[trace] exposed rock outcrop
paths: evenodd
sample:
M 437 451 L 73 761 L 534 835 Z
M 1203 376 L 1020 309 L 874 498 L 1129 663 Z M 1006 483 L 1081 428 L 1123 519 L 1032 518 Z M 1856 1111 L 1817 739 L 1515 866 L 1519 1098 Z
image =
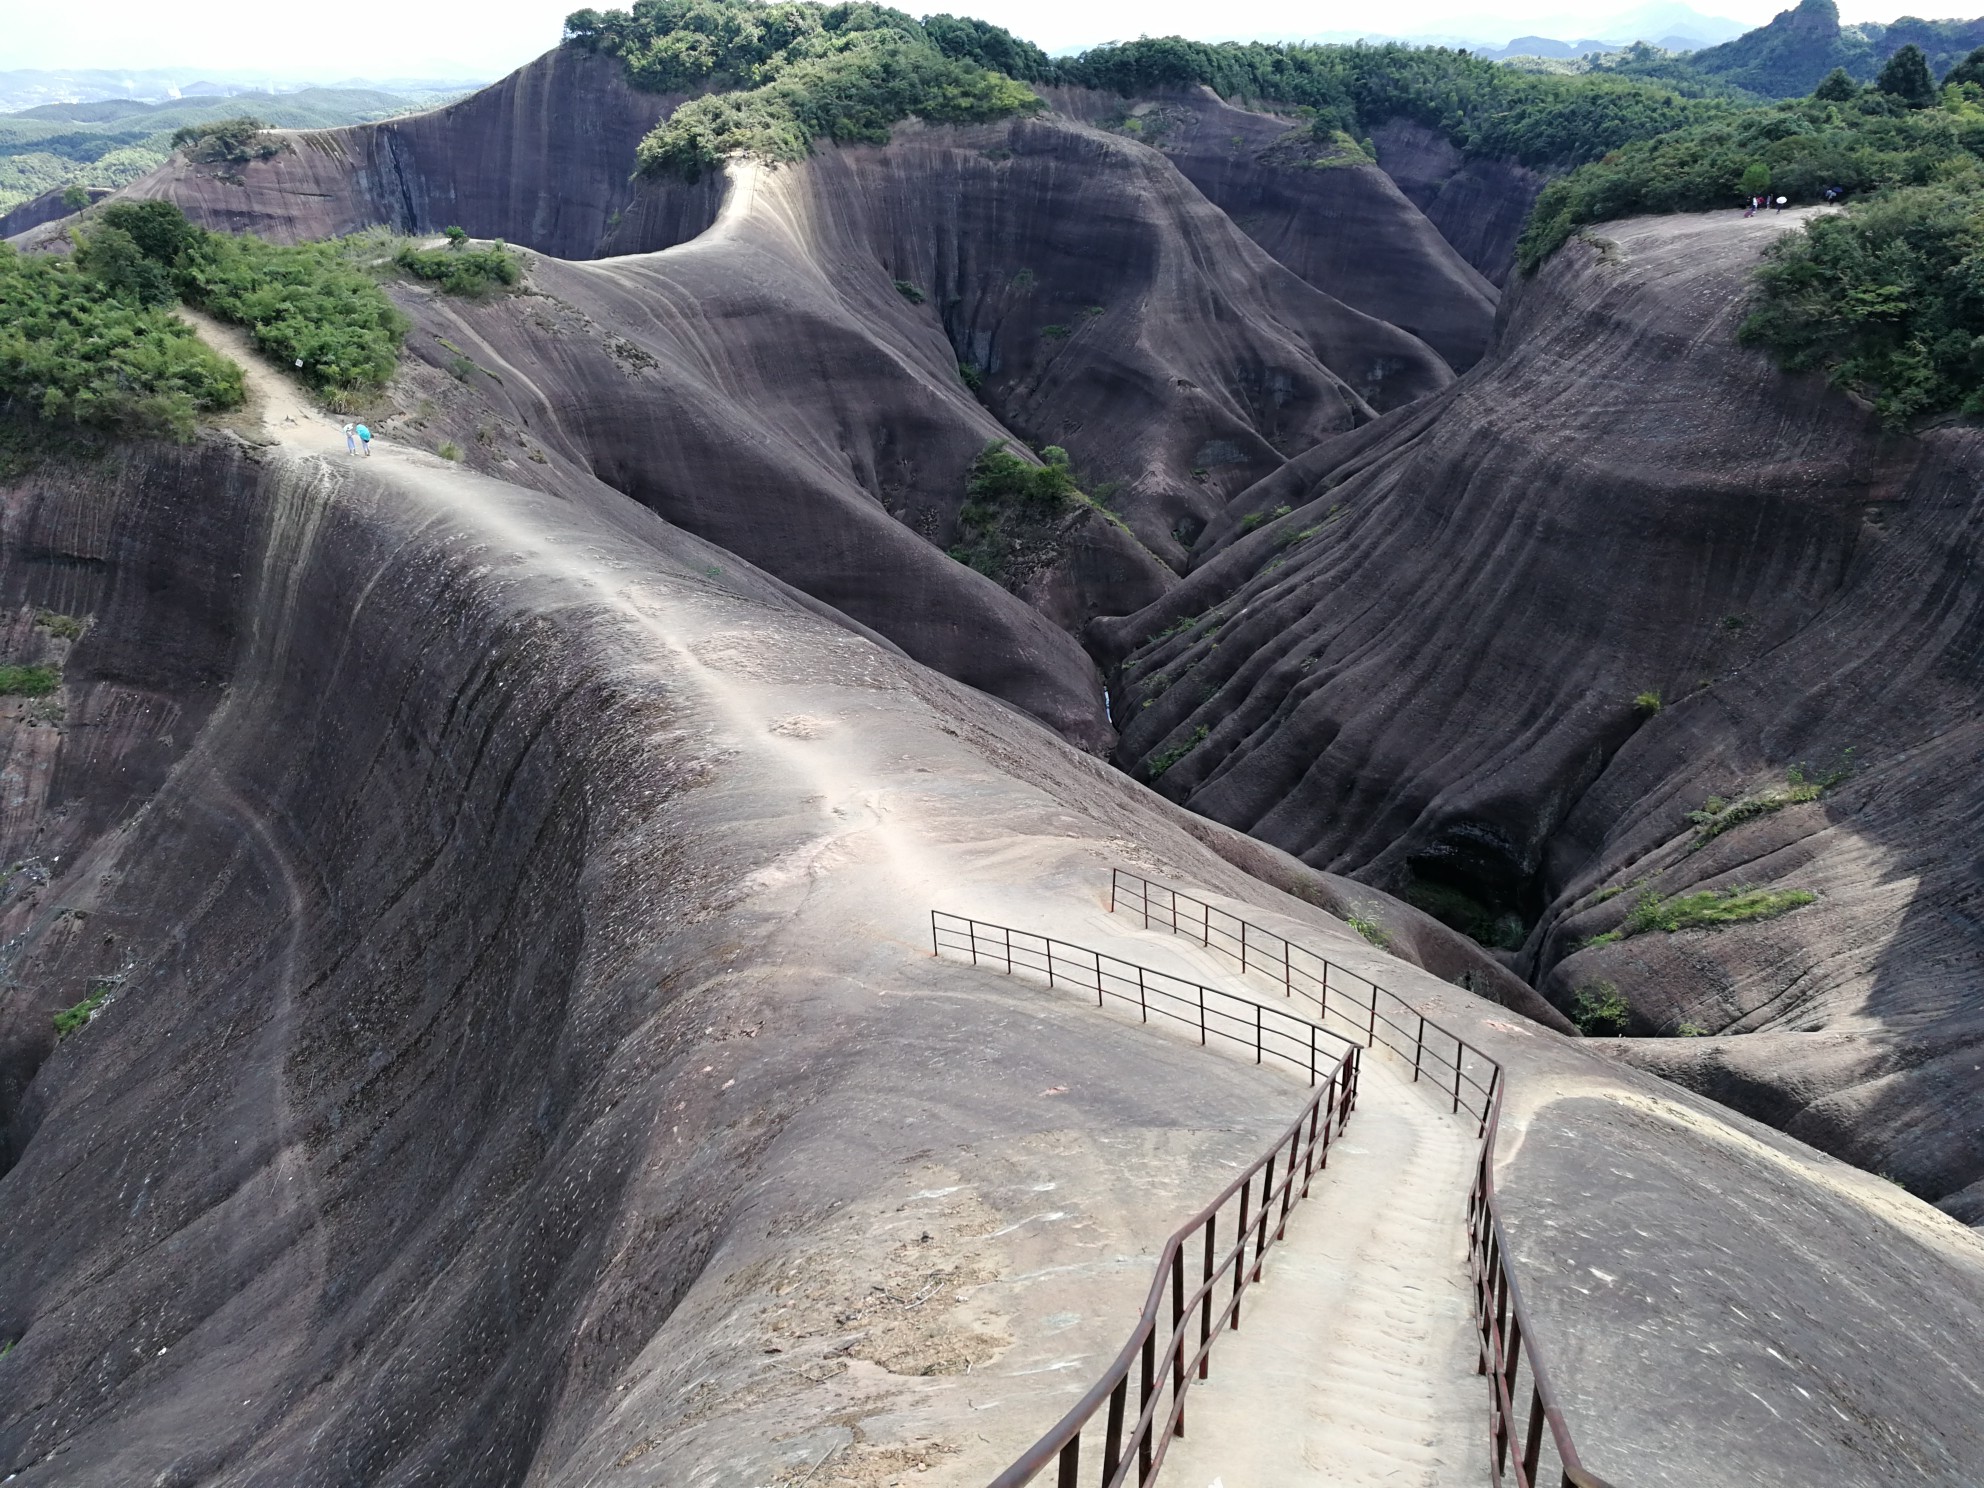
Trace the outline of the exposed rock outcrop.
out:
M 1464 385 L 1300 457 L 1244 497 L 1200 545 L 1211 557 L 1151 612 L 1095 628 L 1130 659 L 1115 693 L 1127 762 L 1162 772 L 1164 791 L 1323 867 L 1513 923 L 1517 966 L 1566 1009 L 1580 991 L 1613 986 L 1631 1001 L 1633 1032 L 1736 1034 L 1640 1047 L 1634 1056 L 1973 1217 L 1984 1168 L 1984 1005 L 1974 995 L 1984 951 L 1973 931 L 1976 865 L 1948 850 L 1979 801 L 1969 774 L 1977 681 L 1970 661 L 1984 596 L 1969 575 L 1979 436 L 1958 427 L 1900 439 L 1815 377 L 1788 378 L 1733 342 L 1749 263 L 1783 225 L 1720 217 L 1633 221 L 1565 251 L 1515 299 L 1498 353 Z M 1645 933 L 1580 950 L 1587 938 L 1618 930 L 1639 898 L 1745 884 L 1818 895 L 1789 914 L 1714 930 Z M 1712 832 L 1687 817 L 1714 797 L 1758 802 Z
M 1077 648 L 940 551 L 954 539 L 969 463 L 991 441 L 1063 445 L 1117 513 L 1083 516 L 1058 538 L 1064 551 L 1009 581 L 1053 625 L 1072 632 L 1097 613 L 1124 613 L 1156 600 L 1227 497 L 1322 438 L 1446 385 L 1452 374 L 1422 341 L 1317 291 L 1271 261 L 1153 151 L 1062 118 L 963 129 L 903 127 L 892 145 L 825 149 L 801 167 L 737 167 L 727 183 L 645 185 L 634 220 L 650 223 L 724 188 L 723 219 L 685 248 L 588 264 L 539 262 L 536 299 L 465 308 L 415 297 L 418 351 L 475 381 L 482 398 L 547 449 L 887 635 L 919 659 L 1020 704 L 1091 748 L 1112 742 L 1094 673 Z M 133 190 L 172 199 L 206 223 L 295 239 L 372 224 L 430 226 L 457 220 L 556 252 L 591 253 L 603 238 L 638 232 L 603 227 L 609 197 L 584 186 L 630 164 L 634 140 L 666 103 L 629 91 L 605 62 L 558 52 L 472 100 L 413 120 L 294 136 L 274 159 L 244 166 L 238 186 L 181 161 Z M 510 181 L 501 163 L 455 187 L 452 174 L 495 117 L 505 120 L 518 182 L 577 181 L 571 193 L 475 191 L 476 181 Z M 701 221 L 690 215 L 644 241 L 654 249 Z
M 1335 145 L 1315 140 L 1297 121 L 1232 107 L 1207 88 L 1152 100 L 1129 100 L 1085 90 L 1052 89 L 1055 105 L 1076 116 L 1125 131 L 1158 149 L 1210 200 L 1275 258 L 1315 288 L 1420 337 L 1460 372 L 1480 360 L 1492 333 L 1497 292 L 1383 171 L 1360 154 L 1345 160 Z M 1518 224 L 1529 203 L 1525 195 L 1515 216 Z
M 1108 864 L 1117 859 L 1216 894 L 1395 988 L 1510 1063 L 1502 1187 L 1529 1301 L 1591 1462 L 1658 1465 L 1658 1481 L 1912 1477 L 1955 1485 L 1978 1451 L 1974 1348 L 1984 1329 L 1984 1253 L 1974 1238 L 1899 1192 L 1388 959 L 1205 849 L 1189 818 L 1022 719 L 796 602 L 786 588 L 580 476 L 543 496 L 387 447 L 367 463 L 308 455 L 309 423 L 280 450 L 129 450 L 89 468 L 46 467 L 5 489 L 0 572 L 26 603 L 95 617 L 67 664 L 49 793 L 5 823 L 5 853 L 61 845 L 61 864 L 9 906 L 0 1280 L 0 1468 L 24 1484 L 240 1480 L 487 1484 L 796 1481 L 831 1455 L 849 1472 L 981 1483 L 1057 1416 L 1115 1348 L 1160 1239 L 1286 1121 L 1298 1087 L 1029 985 L 928 956 L 929 905 L 1096 934 Z M 52 1047 L 50 1013 L 114 976 L 99 1015 Z
M 454 224 L 477 236 L 504 238 L 562 258 L 587 259 L 609 253 L 654 251 L 691 238 L 713 222 L 722 190 L 718 179 L 670 188 L 637 187 L 632 179 L 635 145 L 681 98 L 634 90 L 616 60 L 559 47 L 488 88 L 437 110 L 379 122 L 325 130 L 268 132 L 281 149 L 270 159 L 219 165 L 190 162 L 182 156 L 125 190 L 128 196 L 172 199 L 205 225 L 289 242 L 340 235 L 381 224 L 408 233 L 435 232 Z
M 69 188 L 54 188 L 15 206 L 0 216 L 0 239 L 4 239 L 58 222 L 74 215 L 81 209 L 70 205 L 65 198 Z M 108 197 L 112 193 L 104 188 L 85 188 L 92 202 Z
M 1515 162 L 1466 156 L 1447 139 L 1420 122 L 1396 118 L 1373 129 L 1371 137 L 1380 165 L 1410 200 L 1419 207 L 1460 255 L 1494 285 L 1505 286 L 1514 266 L 1516 244 L 1531 206 L 1546 180 L 1542 174 Z

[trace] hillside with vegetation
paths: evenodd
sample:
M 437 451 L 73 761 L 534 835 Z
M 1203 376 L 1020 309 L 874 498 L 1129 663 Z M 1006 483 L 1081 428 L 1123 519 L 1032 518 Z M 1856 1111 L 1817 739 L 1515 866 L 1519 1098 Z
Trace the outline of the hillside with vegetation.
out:
M 361 263 L 357 245 L 332 242 L 286 246 L 194 226 L 173 203 L 153 201 L 111 203 L 72 231 L 70 255 L 22 254 L 0 243 L 0 407 L 43 420 L 187 440 L 201 415 L 223 411 L 242 402 L 241 370 L 204 346 L 175 311 L 180 301 L 249 330 L 253 344 L 306 385 L 334 401 L 374 393 L 392 376 L 408 324 L 379 286 L 380 271 L 404 272 L 456 293 L 476 294 L 517 280 L 515 258 L 500 244 L 474 248 L 458 237 L 446 250 L 421 250 L 406 244 L 376 267 Z
M 313 88 L 278 94 L 254 94 L 148 103 L 119 100 L 50 104 L 0 116 L 0 212 L 47 191 L 69 187 L 119 188 L 163 164 L 173 147 L 174 133 L 245 115 L 277 128 L 321 128 L 382 119 L 442 104 L 452 95 L 437 93 L 397 93 L 365 89 Z
M 624 12 L 576 11 L 566 22 L 566 46 L 619 58 L 637 88 L 699 94 L 654 131 L 640 153 L 644 170 L 695 176 L 731 153 L 781 161 L 803 158 L 813 139 L 882 141 L 890 125 L 912 116 L 938 122 L 979 120 L 1034 111 L 1043 106 L 1026 83 L 1090 87 L 1133 97 L 1204 84 L 1226 99 L 1302 111 L 1323 139 L 1338 131 L 1357 138 L 1387 119 L 1407 117 L 1436 128 L 1466 151 L 1542 166 L 1568 166 L 1707 116 L 1720 105 L 1662 83 L 1626 78 L 1568 78 L 1525 73 L 1445 48 L 1204 43 L 1169 37 L 1105 46 L 1062 61 L 988 23 L 942 15 L 922 19 L 874 5 L 759 4 L 751 0 L 663 0 Z
M 1912 45 L 1924 54 L 1931 69 L 1939 76 L 1984 42 L 1984 20 L 1923 20 L 1908 15 L 1889 24 L 1870 23 L 1842 26 L 1835 0 L 1800 0 L 1794 8 L 1779 13 L 1771 22 L 1728 42 L 1686 55 L 1685 72 L 1703 80 L 1729 84 L 1765 98 L 1790 98 L 1807 93 L 1837 67 L 1858 83 L 1872 83 L 1888 58 Z
M 1642 214 L 1727 210 L 1758 194 L 1803 206 L 1839 198 L 1847 208 L 1773 244 L 1758 275 L 1759 299 L 1743 330 L 1747 341 L 1768 348 L 1789 371 L 1817 368 L 1869 399 L 1891 425 L 1947 412 L 1984 413 L 1984 303 L 1973 283 L 1984 234 L 1984 53 L 1974 53 L 1950 66 L 1939 87 L 1922 52 L 1909 45 L 1888 58 L 1871 86 L 1858 86 L 1839 69 L 1825 76 L 1810 97 L 1739 110 L 1628 146 L 1545 186 L 1519 246 L 1519 263 L 1531 271 L 1573 235 L 1598 223 Z
M 1342 1465 L 1351 1488 L 1480 1476 L 1499 1429 L 1483 1409 L 1461 1227 L 1483 1171 L 1496 1191 L 1480 1325 L 1521 1356 L 1508 1395 L 1534 1401 L 1538 1360 L 1563 1390 L 1531 1481 L 1974 1485 L 1984 1456 L 1984 985 L 1976 822 L 1984 424 L 1937 404 L 1963 395 L 1983 234 L 1970 206 L 1980 82 L 1903 48 L 1868 83 L 1839 70 L 1779 104 L 1721 84 L 1522 71 L 1446 49 L 1212 46 L 1175 38 L 1056 60 L 996 28 L 868 6 L 638 0 L 469 99 L 407 118 L 277 138 L 233 102 L 115 199 L 36 223 L 0 253 L 0 1478 L 47 1483 L 988 1484 L 1049 1462 L 1078 1395 L 1097 1408 L 1079 1445 L 1086 1486 L 1117 1428 L 1177 1421 L 1131 1378 L 1198 1280 L 1198 1232 L 1151 1271 L 1161 1238 L 1223 1191 L 1214 1230 L 1228 1270 L 1251 1222 L 1315 1178 L 1286 1242 L 1334 1269 L 1325 1292 L 1291 1276 L 1278 1240 L 1189 1436 L 1115 1452 L 1123 1474 L 1149 1453 L 1168 1482 Z M 1333 1414 L 1254 1409 L 1301 1363 Z M 1549 182 L 1535 273 L 1514 275 L 1520 220 Z M 1741 194 L 1781 193 L 1812 211 L 1745 216 Z M 1290 1139 L 1340 1133 L 1326 1171 Z

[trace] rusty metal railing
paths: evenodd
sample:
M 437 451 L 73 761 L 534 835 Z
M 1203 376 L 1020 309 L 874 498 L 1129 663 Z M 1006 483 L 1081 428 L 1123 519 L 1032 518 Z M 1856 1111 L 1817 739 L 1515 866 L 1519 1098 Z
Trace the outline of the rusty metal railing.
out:
M 1143 1023 L 1155 1016 L 1195 1031 L 1202 1046 L 1215 1037 L 1252 1049 L 1257 1064 L 1271 1058 L 1297 1069 L 1313 1086 L 1332 1063 L 1331 1044 L 1354 1048 L 1357 1041 L 1321 1028 L 1318 1023 L 1265 1006 L 1260 1002 L 1036 933 L 933 910 L 932 919 L 933 954 L 950 953 L 975 965 L 995 965 L 1010 974 L 1020 970 L 1043 977 L 1050 987 L 1076 987 L 1095 996 L 1099 1008 L 1109 999 L 1137 1006 Z
M 1253 1048 L 1258 1063 L 1272 1055 L 1307 1075 L 1315 1091 L 1273 1146 L 1167 1240 L 1141 1314 L 1130 1338 L 1102 1376 L 1045 1436 L 995 1479 L 990 1488 L 1020 1488 L 1054 1465 L 1056 1488 L 1078 1488 L 1086 1459 L 1100 1488 L 1154 1483 L 1172 1440 L 1185 1436 L 1185 1400 L 1192 1384 L 1209 1376 L 1212 1345 L 1227 1331 L 1240 1329 L 1245 1288 L 1261 1279 L 1264 1256 L 1285 1234 L 1291 1207 L 1308 1194 L 1314 1174 L 1326 1168 L 1329 1148 L 1354 1109 L 1360 1052 L 1355 1042 L 1293 1018 L 1307 1033 L 1275 1028 L 1258 1003 L 1031 932 L 933 911 L 933 952 L 1095 993 L 1100 1004 L 1109 997 L 1137 1004 L 1145 1022 L 1154 1013 L 1197 1028 L 1203 1042 L 1216 1036 Z M 1208 1002 L 1207 997 L 1228 999 L 1251 1010 L 1241 1019 Z M 1220 1021 L 1234 1016 L 1241 1031 Z M 1161 1331 L 1168 1304 L 1169 1332 Z
M 1190 895 L 1121 869 L 1112 871 L 1110 911 L 1138 914 L 1146 927 L 1167 928 L 1237 960 L 1243 970 L 1279 980 L 1285 996 L 1315 1003 L 1318 1023 L 1339 1020 L 1371 1047 L 1381 1044 L 1412 1064 L 1414 1082 L 1436 1074 L 1454 1112 L 1475 1119 L 1480 1149 L 1467 1209 L 1470 1267 L 1480 1345 L 1477 1369 L 1490 1383 L 1490 1455 L 1493 1483 L 1535 1488 L 1554 1481 L 1564 1488 L 1608 1488 L 1604 1481 L 1584 1468 L 1549 1381 L 1510 1265 L 1506 1235 L 1495 1199 L 1493 1160 L 1504 1088 L 1500 1064 L 1377 983 L 1275 933 Z

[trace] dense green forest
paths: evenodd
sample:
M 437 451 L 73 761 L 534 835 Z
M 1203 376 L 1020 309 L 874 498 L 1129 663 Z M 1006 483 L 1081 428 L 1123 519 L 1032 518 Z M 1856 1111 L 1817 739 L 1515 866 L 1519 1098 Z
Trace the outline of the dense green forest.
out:
M 1025 84 L 987 62 L 1042 76 L 1052 70 L 1045 54 L 996 27 L 945 15 L 920 22 L 902 12 L 872 4 L 755 3 L 751 0 L 639 0 L 630 12 L 578 11 L 566 19 L 566 45 L 621 58 L 634 85 L 655 91 L 703 93 L 677 109 L 643 141 L 638 154 L 641 171 L 698 177 L 729 155 L 744 154 L 783 162 L 806 158 L 814 139 L 884 142 L 892 125 L 913 115 L 937 122 L 970 122 L 1037 110 L 1045 105 Z
M 1875 88 L 1832 87 L 1828 95 L 1739 110 L 1631 144 L 1546 186 L 1531 216 L 1518 254 L 1523 267 L 1532 269 L 1583 225 L 1648 212 L 1696 211 L 1735 207 L 1748 194 L 1784 195 L 1796 205 L 1817 202 L 1829 187 L 1838 187 L 1853 201 L 1885 188 L 1969 181 L 1984 153 L 1984 90 L 1964 83 L 1938 93 L 1926 79 L 1927 103 Z
M 175 130 L 246 114 L 278 128 L 318 128 L 380 119 L 445 102 L 449 94 L 380 92 L 372 90 L 315 88 L 280 94 L 249 94 L 148 104 L 125 100 L 46 105 L 0 116 L 0 212 L 51 189 L 70 186 L 118 187 L 158 167 L 167 160 Z
M 1167 37 L 1102 47 L 1059 62 L 995 26 L 945 15 L 916 18 L 875 4 L 756 3 L 752 0 L 639 0 L 630 12 L 576 11 L 566 22 L 566 45 L 621 58 L 637 87 L 704 94 L 676 111 L 642 146 L 643 169 L 697 175 L 731 152 L 782 160 L 803 159 L 812 139 L 881 140 L 900 119 L 977 120 L 1040 108 L 1026 82 L 1087 86 L 1132 95 L 1205 83 L 1232 100 L 1267 102 L 1311 113 L 1318 129 L 1360 137 L 1384 119 L 1405 115 L 1440 130 L 1464 149 L 1553 168 L 1593 160 L 1624 144 L 1717 115 L 1728 102 L 1638 78 L 1535 76 L 1447 49 L 1202 43 Z

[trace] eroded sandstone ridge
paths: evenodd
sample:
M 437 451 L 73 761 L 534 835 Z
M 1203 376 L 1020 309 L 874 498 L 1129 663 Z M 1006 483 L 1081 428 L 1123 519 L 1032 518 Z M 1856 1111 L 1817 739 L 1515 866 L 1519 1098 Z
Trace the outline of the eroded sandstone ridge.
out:
M 1563 1008 L 1597 985 L 1629 995 L 1632 1033 L 1670 1035 L 1612 1047 L 1902 1183 L 1974 1223 L 1984 1200 L 1984 1010 L 1974 997 L 1976 864 L 1954 845 L 1970 807 L 1977 590 L 1966 580 L 1978 453 L 1968 429 L 1901 438 L 1815 378 L 1788 378 L 1733 341 L 1749 263 L 1783 223 L 1691 218 L 1629 222 L 1563 252 L 1511 301 L 1496 356 L 1459 387 L 1299 457 L 1245 495 L 1204 539 L 1189 580 L 1134 620 L 1098 622 L 1120 671 L 1125 761 L 1145 761 L 1205 725 L 1205 739 L 1163 774 L 1165 793 L 1325 867 L 1507 924 L 1511 963 Z M 1631 933 L 1641 900 L 1751 887 L 1818 897 L 1784 915 L 1695 933 Z
M 1528 1297 L 1586 1458 L 1617 1483 L 1966 1481 L 1983 1453 L 1984 1250 L 1975 1234 L 1976 1007 L 1963 985 L 1972 866 L 1949 848 L 1968 811 L 1970 434 L 1887 441 L 1848 403 L 1732 347 L 1726 329 L 1766 223 L 1626 223 L 1494 304 L 1532 177 L 1379 130 L 1375 165 L 1290 157 L 1285 123 L 1193 94 L 935 129 L 689 184 L 630 184 L 627 154 L 671 100 L 632 92 L 604 62 L 561 51 L 454 110 L 311 136 L 228 180 L 182 163 L 139 185 L 209 222 L 286 236 L 459 224 L 533 249 L 520 293 L 467 302 L 396 284 L 412 353 L 369 461 L 263 367 L 251 416 L 195 445 L 46 456 L 0 485 L 0 553 L 13 657 L 61 664 L 59 693 L 9 707 L 0 1059 L 0 1468 L 23 1483 L 652 1484 L 983 1482 L 1067 1408 L 1118 1346 L 1164 1236 L 1288 1121 L 1301 1087 L 1033 987 L 929 957 L 932 907 L 1095 941 L 1113 862 L 1217 896 L 1360 969 L 1489 1049 L 1511 1073 L 1499 1181 Z M 972 460 L 999 440 L 1061 447 L 1096 498 L 991 576 L 952 562 Z M 1774 920 L 1601 942 L 1646 895 L 1741 882 L 1818 896 Z M 1635 1031 L 1703 1038 L 1575 1040 L 1561 1010 L 1601 980 L 1629 996 Z M 1496 954 L 1393 897 L 1483 913 Z M 1394 278 L 1330 239 L 1346 223 L 1395 252 Z

